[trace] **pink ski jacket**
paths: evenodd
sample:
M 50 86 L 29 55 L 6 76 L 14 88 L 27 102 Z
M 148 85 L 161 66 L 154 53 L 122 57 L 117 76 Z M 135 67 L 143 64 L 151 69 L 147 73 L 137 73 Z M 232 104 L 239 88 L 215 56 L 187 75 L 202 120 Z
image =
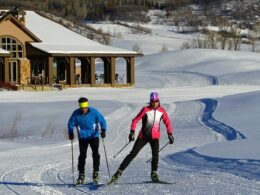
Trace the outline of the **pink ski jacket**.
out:
M 144 137 L 152 139 L 159 139 L 160 137 L 160 123 L 161 119 L 162 119 L 167 129 L 167 133 L 168 135 L 172 135 L 173 131 L 168 115 L 164 108 L 160 107 L 160 106 L 156 109 L 152 109 L 154 108 L 150 106 L 146 106 L 142 108 L 142 109 L 132 121 L 131 128 L 131 130 L 135 131 L 137 123 L 138 123 L 141 118 L 142 120 L 142 126 L 140 131 L 138 137 L 142 138 Z

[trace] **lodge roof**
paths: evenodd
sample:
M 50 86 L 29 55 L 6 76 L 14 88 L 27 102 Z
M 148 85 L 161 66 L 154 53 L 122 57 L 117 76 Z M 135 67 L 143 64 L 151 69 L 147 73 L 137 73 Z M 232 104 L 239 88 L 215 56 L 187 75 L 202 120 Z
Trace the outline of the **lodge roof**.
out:
M 29 36 L 35 41 L 40 42 L 41 40 L 36 36 L 27 28 L 12 15 L 12 12 L 8 11 L 9 12 L 3 12 L 0 18 L 0 23 L 6 20 L 10 20 L 11 21 L 19 28 Z
M 63 55 L 107 55 L 130 56 L 139 56 L 142 55 L 136 52 L 119 48 L 103 45 L 99 43 L 89 39 L 79 34 L 72 31 L 57 23 L 50 20 L 39 15 L 33 11 L 26 11 L 25 21 L 25 25 L 27 29 L 40 39 L 42 42 L 31 43 L 32 46 L 40 50 L 50 54 Z

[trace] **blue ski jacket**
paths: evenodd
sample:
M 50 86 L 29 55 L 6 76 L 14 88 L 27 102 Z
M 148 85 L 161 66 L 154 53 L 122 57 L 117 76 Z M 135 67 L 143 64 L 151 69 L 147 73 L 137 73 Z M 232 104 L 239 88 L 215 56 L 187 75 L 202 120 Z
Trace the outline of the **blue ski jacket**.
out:
M 77 129 L 78 135 L 78 139 L 92 139 L 98 137 L 99 137 L 100 133 L 99 130 L 106 131 L 106 121 L 101 113 L 96 110 L 96 109 L 89 107 L 87 112 L 86 115 L 83 115 L 80 110 L 81 109 L 76 109 L 72 114 L 68 122 L 68 133 L 70 134 L 74 133 L 73 132 L 75 126 Z

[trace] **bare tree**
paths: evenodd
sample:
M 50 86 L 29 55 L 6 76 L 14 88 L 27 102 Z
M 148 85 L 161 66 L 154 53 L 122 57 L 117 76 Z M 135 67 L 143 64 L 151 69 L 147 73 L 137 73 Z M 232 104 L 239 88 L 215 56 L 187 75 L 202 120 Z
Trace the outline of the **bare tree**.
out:
M 190 49 L 191 48 L 190 41 L 186 41 L 188 42 L 184 42 L 181 47 L 181 49 Z
M 105 45 L 110 45 L 111 43 L 111 37 L 109 33 L 103 33 L 102 37 Z
M 260 22 L 258 22 L 254 27 L 252 31 L 250 31 L 249 36 L 250 42 L 252 47 L 251 51 L 254 52 L 255 52 L 256 41 L 257 41 L 260 36 Z
M 217 33 L 212 31 L 208 31 L 206 35 L 207 43 L 209 48 L 213 49 L 217 49 L 218 48 L 218 44 Z
M 191 42 L 192 48 L 207 48 L 207 42 L 205 38 L 206 37 L 203 37 L 199 34 L 197 35 L 193 38 Z
M 168 47 L 164 44 L 163 44 L 161 49 L 160 52 L 165 53 L 163 52 L 168 52 L 169 51 Z
M 132 50 L 133 48 L 133 51 L 140 53 L 142 53 L 141 46 L 137 43 L 133 46 Z
M 220 44 L 221 48 L 222 49 L 224 50 L 226 46 L 229 36 L 229 32 L 228 31 L 231 26 L 228 19 L 224 17 L 216 17 L 216 23 L 219 28 L 219 33 L 218 40 Z
M 228 39 L 227 44 L 227 48 L 228 50 L 232 50 L 232 49 L 234 45 L 234 43 L 232 39 Z
M 234 50 L 240 50 L 240 48 L 242 41 L 241 34 L 241 30 L 237 25 L 233 25 L 231 28 L 231 31 L 230 29 L 232 36 L 232 46 L 234 46 Z
M 17 135 L 17 131 L 18 123 L 21 121 L 22 115 L 19 111 L 17 111 L 15 116 L 12 122 L 9 132 L 9 137 L 11 140 L 15 139 L 15 138 Z

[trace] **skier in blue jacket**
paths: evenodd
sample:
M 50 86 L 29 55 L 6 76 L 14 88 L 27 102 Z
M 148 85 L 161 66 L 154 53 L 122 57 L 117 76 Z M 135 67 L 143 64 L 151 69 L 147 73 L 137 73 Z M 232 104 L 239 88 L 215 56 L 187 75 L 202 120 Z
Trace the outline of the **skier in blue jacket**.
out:
M 80 107 L 74 111 L 71 116 L 68 122 L 68 129 L 69 139 L 72 140 L 74 139 L 74 127 L 76 127 L 78 136 L 79 144 L 79 149 L 80 153 L 78 159 L 78 166 L 79 176 L 77 180 L 77 184 L 83 184 L 85 177 L 85 164 L 88 145 L 92 148 L 93 166 L 93 181 L 98 183 L 99 179 L 99 168 L 100 164 L 99 145 L 99 136 L 101 135 L 102 138 L 105 138 L 106 134 L 106 121 L 102 115 L 99 111 L 93 108 L 88 106 L 88 99 L 84 97 L 80 97 L 78 101 Z

